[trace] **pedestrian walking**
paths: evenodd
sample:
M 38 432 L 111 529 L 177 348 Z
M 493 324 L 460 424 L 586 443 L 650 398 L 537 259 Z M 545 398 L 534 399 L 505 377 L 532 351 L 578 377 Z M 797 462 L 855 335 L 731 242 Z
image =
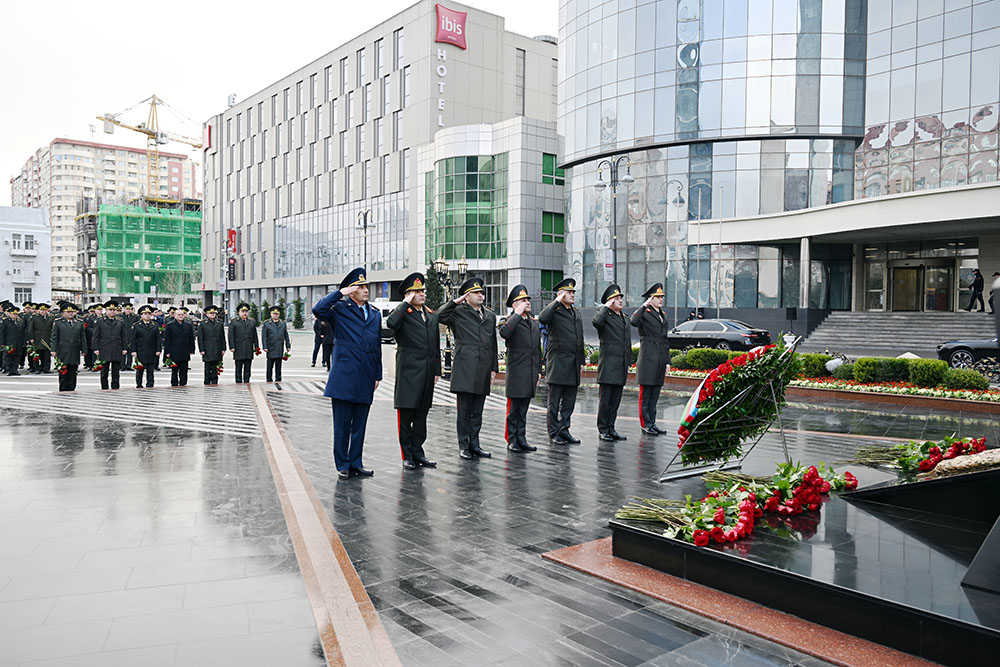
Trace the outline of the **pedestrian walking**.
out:
M 8 301 L 3 306 L 5 317 L 0 323 L 0 353 L 3 357 L 3 371 L 9 376 L 20 376 L 19 368 L 22 354 L 26 348 L 26 322 L 20 313 L 20 309 L 14 304 Z
M 193 325 L 186 320 L 189 310 L 186 306 L 182 306 L 174 310 L 172 321 L 168 321 L 164 329 L 163 342 L 165 358 L 170 360 L 172 387 L 187 385 L 190 359 L 195 352 L 195 338 Z
M 256 321 L 249 317 L 250 305 L 244 302 L 237 306 L 238 317 L 230 321 L 228 335 L 229 348 L 233 355 L 236 381 L 238 383 L 248 383 L 250 379 L 252 362 L 255 355 L 259 353 L 259 344 Z
M 557 296 L 539 315 L 539 322 L 548 327 L 549 335 L 545 358 L 546 379 L 548 387 L 547 424 L 550 441 L 557 445 L 579 444 L 580 440 L 574 437 L 569 431 L 585 357 L 582 321 L 579 311 L 574 307 L 576 286 L 574 279 L 565 279 L 554 286 Z
M 480 448 L 480 437 L 484 405 L 499 367 L 497 357 L 497 330 L 496 317 L 492 310 L 484 305 L 485 296 L 484 279 L 476 277 L 465 281 L 458 289 L 459 296 L 445 304 L 438 313 L 440 322 L 451 328 L 455 342 L 455 349 L 450 386 L 450 391 L 456 394 L 457 410 L 457 430 L 460 458 L 467 460 L 477 457 L 490 459 L 491 453 Z M 337 346 L 341 343 L 338 337 Z
M 92 344 L 95 355 L 95 366 L 99 361 L 101 388 L 105 390 L 110 389 L 116 390 L 120 388 L 120 371 L 124 358 L 128 353 L 128 336 L 122 321 L 117 318 L 119 307 L 116 301 L 111 300 L 103 304 L 104 316 L 97 319 L 92 340 Z
M 975 312 L 985 312 L 985 306 L 982 295 L 984 290 L 984 279 L 978 268 L 973 270 L 973 280 L 970 285 L 971 297 L 968 307 L 964 310 L 972 312 L 974 305 L 978 300 L 979 306 L 979 310 Z
M 83 320 L 77 317 L 80 309 L 77 305 L 66 301 L 62 301 L 58 303 L 60 310 L 60 318 L 53 324 L 51 340 L 51 345 L 58 373 L 59 391 L 74 391 L 76 387 L 78 370 L 81 358 L 86 346 L 86 340 Z
M 287 330 L 287 324 L 284 320 L 283 307 L 275 305 L 270 308 L 270 319 L 264 322 L 261 332 L 261 346 L 266 357 L 266 382 L 281 381 L 282 362 L 286 351 L 291 349 L 290 340 Z
M 610 284 L 601 297 L 602 306 L 593 317 L 592 324 L 597 329 L 600 341 L 597 378 L 599 386 L 599 400 L 597 422 L 600 441 L 610 442 L 628 439 L 616 431 L 615 425 L 624 387 L 628 379 L 628 370 L 631 364 L 631 326 L 623 313 L 624 301 L 620 286 L 616 284 Z
M 668 336 L 669 324 L 662 308 L 664 294 L 661 283 L 656 283 L 642 295 L 647 300 L 631 315 L 631 324 L 638 329 L 640 336 L 640 349 L 637 362 L 637 382 L 640 386 L 639 402 L 640 428 L 648 435 L 659 435 L 667 432 L 656 425 L 657 402 L 664 382 L 664 377 L 670 366 L 670 353 Z
M 506 345 L 506 374 L 505 381 L 507 401 L 507 412 L 505 426 L 505 436 L 508 452 L 532 452 L 538 448 L 528 444 L 526 437 L 526 420 L 528 408 L 536 392 L 541 370 L 541 335 L 538 321 L 531 314 L 531 298 L 525 285 L 514 285 L 506 300 L 506 305 L 512 312 L 500 321 L 498 330 Z
M 396 344 L 395 366 L 394 407 L 397 411 L 398 436 L 404 470 L 413 470 L 419 467 L 436 467 L 436 463 L 426 457 L 423 447 L 427 434 L 427 417 L 433 401 L 434 388 L 441 374 L 441 362 L 438 314 L 426 306 L 425 276 L 418 272 L 408 275 L 402 282 L 403 300 L 387 317 L 386 326 L 392 330 Z
M 50 306 L 46 303 L 38 303 L 36 307 L 36 312 L 28 324 L 28 334 L 29 342 L 37 353 L 38 359 L 35 365 L 35 372 L 42 374 L 51 374 L 51 334 L 56 318 L 50 311 Z
M 218 385 L 219 373 L 219 366 L 222 361 L 226 347 L 226 335 L 224 323 L 218 317 L 219 309 L 217 305 L 209 304 L 203 310 L 204 318 L 197 329 L 196 335 L 198 347 L 204 366 L 204 384 L 208 386 Z
M 346 480 L 352 477 L 371 477 L 374 471 L 364 468 L 362 459 L 367 420 L 374 394 L 382 378 L 381 343 L 381 313 L 368 303 L 369 289 L 364 268 L 358 267 L 351 271 L 340 284 L 340 288 L 327 295 L 312 308 L 314 316 L 324 320 L 330 325 L 337 339 L 324 396 L 331 398 L 333 418 L 334 459 L 339 479 Z
M 153 319 L 154 308 L 147 303 L 139 307 L 138 314 L 139 319 L 131 328 L 129 334 L 129 349 L 135 371 L 135 378 L 136 388 L 143 388 L 143 376 L 145 376 L 145 387 L 150 388 L 154 386 L 155 369 L 161 350 L 161 339 L 159 326 Z

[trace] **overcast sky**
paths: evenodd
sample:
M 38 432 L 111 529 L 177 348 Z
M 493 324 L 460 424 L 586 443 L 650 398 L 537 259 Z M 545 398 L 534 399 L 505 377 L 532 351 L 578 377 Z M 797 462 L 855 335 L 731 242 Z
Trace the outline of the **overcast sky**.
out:
M 10 205 L 10 180 L 36 150 L 57 137 L 91 140 L 90 124 L 95 125 L 94 141 L 144 147 L 144 136 L 118 128 L 113 135 L 104 134 L 96 115 L 120 112 L 155 93 L 195 124 L 161 111 L 160 128 L 199 138 L 201 122 L 224 109 L 230 92 L 243 99 L 413 4 L 415 0 L 334 1 L 222 2 L 215 0 L 94 4 L 75 0 L 28 0 L 24 2 L 5 2 L 0 14 L 0 88 L 4 101 L 0 106 L 0 205 Z M 507 17 L 506 29 L 528 35 L 557 34 L 558 0 L 466 0 L 464 4 Z M 144 121 L 148 104 L 122 116 L 128 122 Z M 173 142 L 160 150 L 189 154 L 186 146 Z

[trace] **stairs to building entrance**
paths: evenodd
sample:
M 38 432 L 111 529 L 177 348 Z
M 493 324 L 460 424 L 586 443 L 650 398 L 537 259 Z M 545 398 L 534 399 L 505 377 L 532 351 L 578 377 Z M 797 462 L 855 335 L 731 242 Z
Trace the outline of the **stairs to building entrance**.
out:
M 887 356 L 897 356 L 905 352 L 912 352 L 920 356 L 934 357 L 938 344 L 957 339 L 989 339 L 997 336 L 995 318 L 984 313 L 950 312 L 858 312 L 834 311 L 803 341 L 802 350 L 812 352 L 828 351 L 849 354 L 862 351 L 866 354 L 883 353 Z

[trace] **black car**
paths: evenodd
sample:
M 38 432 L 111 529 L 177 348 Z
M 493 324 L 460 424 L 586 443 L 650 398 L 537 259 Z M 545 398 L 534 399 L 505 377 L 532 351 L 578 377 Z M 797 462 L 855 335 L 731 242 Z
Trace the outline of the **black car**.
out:
M 749 350 L 755 347 L 769 344 L 771 340 L 768 331 L 755 328 L 741 321 L 722 319 L 703 319 L 684 322 L 669 331 L 669 344 L 672 349 L 683 349 L 690 346 L 703 347 L 711 347 L 727 350 Z
M 972 367 L 979 360 L 990 357 L 1000 358 L 1000 346 L 998 346 L 998 338 L 989 339 L 949 341 L 937 347 L 938 358 L 947 362 L 951 368 L 965 368 Z

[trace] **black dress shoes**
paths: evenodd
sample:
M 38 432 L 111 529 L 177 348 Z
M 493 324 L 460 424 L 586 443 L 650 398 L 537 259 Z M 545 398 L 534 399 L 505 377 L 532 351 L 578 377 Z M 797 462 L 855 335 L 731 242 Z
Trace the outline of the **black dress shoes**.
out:
M 348 470 L 338 470 L 338 478 L 341 480 L 348 480 L 351 476 L 351 472 Z
M 374 475 L 374 471 L 362 467 L 358 468 L 351 468 L 349 473 L 353 476 L 364 477 L 371 477 Z
M 478 448 L 471 450 L 471 453 L 477 457 L 484 458 L 491 458 L 492 454 L 489 452 Z
M 525 453 L 537 450 L 537 448 L 524 445 L 518 443 L 514 443 L 507 446 L 508 451 L 518 453 Z
M 404 459 L 402 463 L 403 470 L 413 470 L 417 469 L 418 465 L 412 460 L 408 459 Z
M 567 431 L 564 436 L 565 441 L 569 444 L 580 444 L 581 441 L 573 436 Z
M 652 428 L 659 434 L 665 434 L 668 432 L 654 424 L 650 427 Z
M 606 442 L 613 442 L 617 440 L 612 434 L 603 432 L 599 434 L 599 440 Z
M 568 445 L 571 443 L 565 439 L 561 435 L 557 435 L 557 436 L 550 438 L 550 442 L 555 445 Z
M 474 458 L 474 457 L 471 451 L 464 449 L 460 451 L 459 457 L 465 460 L 470 460 Z
M 611 437 L 616 440 L 623 441 L 627 440 L 627 437 L 620 434 L 617 431 L 613 430 L 610 433 Z
M 434 461 L 430 460 L 425 457 L 421 456 L 416 458 L 415 461 L 420 467 L 436 468 L 438 464 Z
M 641 429 L 644 434 L 655 436 L 659 435 L 659 431 L 653 426 L 649 426 Z

